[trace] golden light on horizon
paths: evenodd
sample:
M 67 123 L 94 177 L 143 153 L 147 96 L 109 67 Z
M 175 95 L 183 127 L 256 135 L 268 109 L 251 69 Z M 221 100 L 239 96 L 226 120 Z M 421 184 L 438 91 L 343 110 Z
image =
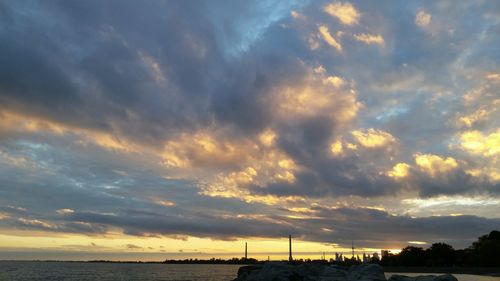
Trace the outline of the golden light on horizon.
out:
M 241 258 L 244 253 L 245 241 L 248 245 L 249 257 L 264 261 L 269 257 L 274 260 L 286 260 L 288 256 L 288 238 L 272 239 L 249 237 L 232 241 L 217 240 L 187 236 L 182 239 L 174 239 L 167 237 L 137 237 L 120 235 L 107 237 L 91 237 L 84 235 L 70 235 L 54 236 L 48 233 L 40 233 L 35 236 L 31 236 L 27 233 L 0 234 L 0 246 L 6 250 L 29 251 L 60 251 L 75 255 L 82 251 L 95 253 L 98 260 L 99 255 L 106 256 L 111 253 L 134 253 L 139 260 L 150 261 L 190 257 L 195 258 L 230 258 L 234 257 Z M 329 257 L 333 257 L 335 253 L 342 253 L 350 258 L 351 247 L 341 247 L 335 244 L 303 241 L 293 238 L 293 251 L 295 259 L 306 258 L 318 259 L 325 251 Z M 372 248 L 356 249 L 356 255 L 366 252 L 367 253 L 380 252 L 381 249 Z M 395 253 L 401 251 L 393 248 L 391 252 Z M 119 255 L 114 259 L 119 261 Z

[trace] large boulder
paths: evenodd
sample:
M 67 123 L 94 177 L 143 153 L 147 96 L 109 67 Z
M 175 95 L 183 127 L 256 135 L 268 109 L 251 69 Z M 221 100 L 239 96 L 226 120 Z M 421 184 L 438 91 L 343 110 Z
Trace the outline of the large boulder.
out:
M 301 279 L 299 280 L 316 281 L 341 281 L 345 280 L 345 277 L 347 273 L 347 269 L 341 267 L 321 264 L 311 263 L 305 263 L 307 264 L 302 264 L 293 269 L 298 275 Z
M 346 277 L 346 281 L 386 281 L 385 275 L 381 266 L 377 264 L 363 264 L 355 266 L 351 266 Z
M 438 275 L 439 276 L 433 275 L 427 275 L 412 277 L 407 276 L 403 275 L 399 275 L 395 274 L 397 275 L 393 275 L 387 280 L 390 281 L 457 281 L 457 280 L 454 276 L 450 274 Z
M 238 271 L 238 277 L 233 281 L 286 281 L 290 280 L 297 281 L 301 280 L 294 271 L 293 266 L 285 263 L 268 263 L 261 266 L 247 266 L 241 267 Z
M 382 269 L 379 265 L 367 264 L 356 266 L 349 269 L 333 265 L 328 265 L 312 263 L 308 263 L 295 266 L 284 263 L 267 263 L 267 264 L 256 266 L 249 266 L 241 267 L 238 273 L 238 277 L 233 281 L 291 281 L 289 280 L 305 281 L 386 281 Z
M 320 278 L 316 280 L 325 281 L 341 281 L 346 280 L 346 276 L 348 272 L 348 271 L 345 267 L 335 266 L 337 265 L 333 265 L 329 266 L 325 266 L 325 267 Z
M 272 262 L 261 265 L 244 266 L 239 269 L 238 276 L 234 281 L 387 281 L 384 274 L 382 267 L 376 264 L 364 264 L 353 266 L 349 268 L 331 265 L 316 263 L 308 263 L 297 265 L 292 265 L 285 263 Z M 392 275 L 388 281 L 458 281 L 455 277 L 449 274 L 436 276 L 430 275 L 411 277 L 400 275 Z

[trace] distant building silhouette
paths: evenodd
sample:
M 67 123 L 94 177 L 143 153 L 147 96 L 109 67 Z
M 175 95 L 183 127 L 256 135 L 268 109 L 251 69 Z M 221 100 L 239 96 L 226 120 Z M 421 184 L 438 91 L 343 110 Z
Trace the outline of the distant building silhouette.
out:
M 292 237 L 293 236 L 289 235 L 289 261 L 291 262 L 293 261 L 292 252 Z

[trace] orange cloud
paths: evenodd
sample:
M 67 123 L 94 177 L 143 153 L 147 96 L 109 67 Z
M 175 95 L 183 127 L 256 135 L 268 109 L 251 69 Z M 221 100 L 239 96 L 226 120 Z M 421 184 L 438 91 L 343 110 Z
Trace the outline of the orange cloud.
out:
M 497 110 L 498 105 L 500 105 L 500 99 L 498 102 L 494 102 L 492 106 L 487 106 L 483 107 L 468 115 L 459 118 L 459 123 L 466 126 L 467 127 L 471 127 L 476 123 L 482 121 L 487 120 L 491 114 Z
M 431 15 L 424 10 L 420 10 L 416 15 L 415 19 L 415 23 L 417 26 L 424 27 L 428 26 L 430 24 L 432 17 Z
M 284 199 L 268 195 L 264 196 L 256 195 L 252 195 L 245 187 L 249 185 L 261 186 L 264 187 L 271 183 L 281 182 L 294 183 L 296 179 L 294 174 L 301 169 L 293 160 L 275 148 L 263 154 L 248 161 L 246 168 L 236 171 L 227 173 L 223 172 L 216 175 L 214 179 L 209 180 L 201 186 L 203 195 L 233 198 L 239 198 L 248 202 L 256 201 L 268 204 L 274 204 Z M 291 198 L 284 198 L 288 200 Z
M 486 75 L 486 78 L 490 80 L 495 80 L 500 81 L 500 73 L 490 73 Z
M 342 78 L 335 76 L 327 76 L 325 71 L 317 68 L 311 70 L 301 79 L 296 79 L 292 81 L 287 81 L 283 84 L 278 86 L 274 89 L 269 102 L 275 105 L 278 117 L 283 120 L 324 115 L 328 116 L 342 124 L 349 122 L 357 115 L 358 110 L 362 107 L 361 103 L 357 101 L 357 94 L 354 89 L 347 87 L 348 85 Z
M 326 43 L 338 50 L 340 53 L 342 50 L 342 46 L 337 41 L 330 33 L 328 27 L 321 25 L 320 27 L 319 25 L 319 30 L 320 34 Z
M 399 179 L 407 177 L 409 173 L 410 165 L 409 165 L 405 163 L 398 163 L 386 174 L 390 177 L 397 179 Z
M 385 45 L 385 41 L 383 37 L 380 35 L 374 35 L 368 34 L 362 33 L 364 34 L 358 34 L 354 35 L 354 38 L 358 41 L 360 41 L 366 44 L 377 44 L 383 47 Z
M 342 24 L 347 25 L 353 25 L 358 24 L 360 19 L 361 15 L 352 4 L 347 2 L 345 3 L 340 2 L 337 2 L 326 5 L 323 10 L 330 15 L 338 19 Z
M 365 131 L 358 130 L 352 131 L 352 134 L 359 144 L 367 148 L 378 148 L 383 147 L 396 142 L 396 139 L 389 133 L 371 128 Z
M 58 135 L 70 134 L 79 138 L 78 143 L 82 145 L 87 145 L 90 143 L 97 145 L 103 148 L 115 151 L 130 152 L 138 152 L 138 146 L 121 138 L 113 134 L 74 127 L 56 123 L 45 119 L 23 115 L 8 111 L 4 111 L 0 113 L 0 118 L 2 121 L 0 124 L 0 134 L 28 132 L 43 132 Z
M 455 159 L 451 157 L 443 158 L 439 156 L 431 154 L 421 154 L 419 153 L 414 155 L 415 159 L 415 162 L 419 168 L 427 173 L 433 177 L 438 175 L 447 173 L 457 168 L 458 167 L 458 163 Z
M 486 157 L 495 156 L 500 153 L 500 128 L 496 132 L 486 135 L 479 131 L 468 131 L 460 134 L 459 139 L 460 143 L 459 144 L 460 148 L 472 154 L 481 155 Z
M 191 134 L 186 133 L 175 139 L 167 141 L 161 155 L 166 165 L 172 167 L 187 168 L 195 166 L 208 166 L 221 167 L 235 165 L 246 162 L 252 153 L 257 153 L 258 147 L 244 140 L 239 140 L 233 141 L 226 138 L 222 138 L 208 132 L 198 132 Z
M 341 154 L 342 154 L 343 150 L 343 145 L 341 141 L 342 140 L 337 140 L 330 145 L 330 150 L 333 155 L 337 156 Z

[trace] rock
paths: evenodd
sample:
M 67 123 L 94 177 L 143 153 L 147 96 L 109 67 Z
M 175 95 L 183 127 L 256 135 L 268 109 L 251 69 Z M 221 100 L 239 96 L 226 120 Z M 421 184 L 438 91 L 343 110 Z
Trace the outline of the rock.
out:
M 272 262 L 261 265 L 243 266 L 238 271 L 238 277 L 233 281 L 387 281 L 384 274 L 382 267 L 376 264 L 364 264 L 352 266 L 348 269 L 340 266 L 317 263 L 306 263 L 298 265 L 291 265 L 286 263 L 276 262 Z M 436 276 L 432 275 L 412 277 L 401 275 L 392 275 L 388 281 L 458 281 L 455 277 L 449 274 Z
M 453 275 L 449 274 L 445 274 L 443 275 L 438 275 L 440 276 L 432 275 L 427 275 L 412 277 L 407 276 L 403 275 L 393 275 L 387 280 L 390 281 L 457 281 L 457 280 Z
M 369 264 L 365 264 L 353 267 L 348 270 L 345 268 L 333 265 L 329 265 L 310 263 L 303 264 L 295 266 L 284 263 L 268 263 L 261 266 L 246 266 L 241 268 L 238 272 L 238 277 L 233 281 L 291 281 L 289 280 L 305 281 L 386 281 L 382 269 L 379 265 Z
M 346 268 L 334 265 L 326 267 L 325 268 L 321 277 L 322 278 L 318 280 L 325 281 L 337 281 L 346 280 L 346 276 L 348 272 Z
M 246 266 L 238 271 L 238 277 L 233 281 L 265 281 L 267 280 L 272 281 L 276 281 L 301 280 L 294 271 L 292 266 L 285 263 L 268 263 L 261 266 Z
M 381 266 L 377 264 L 362 264 L 355 266 L 351 266 L 346 277 L 346 281 L 353 281 L 357 280 L 362 281 L 386 281 L 385 275 Z
M 259 270 L 263 267 L 261 266 L 257 266 L 251 265 L 249 266 L 243 266 L 238 269 L 238 273 L 237 274 L 238 278 L 243 278 L 243 279 L 247 278 L 247 276 L 251 274 L 252 271 L 257 270 Z

